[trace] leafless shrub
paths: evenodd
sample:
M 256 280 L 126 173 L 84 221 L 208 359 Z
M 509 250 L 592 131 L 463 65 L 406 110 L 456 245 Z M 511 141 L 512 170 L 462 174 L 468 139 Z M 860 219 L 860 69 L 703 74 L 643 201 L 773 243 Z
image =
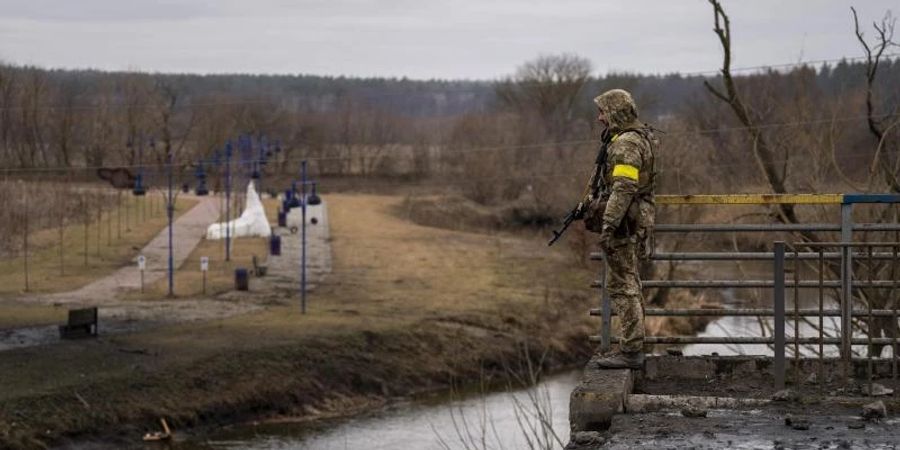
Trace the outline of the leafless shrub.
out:
M 546 386 L 540 384 L 543 373 L 543 363 L 548 352 L 534 353 L 524 341 L 517 348 L 515 361 L 508 362 L 505 366 L 506 384 L 512 403 L 516 424 L 528 450 L 547 450 L 563 448 L 565 444 L 553 424 L 553 404 Z M 461 406 L 450 410 L 452 433 L 445 435 L 432 424 L 431 427 L 442 449 L 449 450 L 459 449 L 468 450 L 499 450 L 509 448 L 502 438 L 492 417 L 486 406 L 487 385 L 486 377 L 482 374 L 480 386 L 480 409 L 474 418 L 465 412 Z

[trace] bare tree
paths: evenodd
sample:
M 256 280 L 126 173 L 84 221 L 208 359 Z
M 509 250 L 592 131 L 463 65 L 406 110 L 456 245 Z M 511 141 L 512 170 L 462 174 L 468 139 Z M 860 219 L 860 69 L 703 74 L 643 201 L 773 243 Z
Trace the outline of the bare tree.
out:
M 893 192 L 900 192 L 900 181 L 897 176 L 900 172 L 900 155 L 897 155 L 897 139 L 891 139 L 892 134 L 900 124 L 900 120 L 896 116 L 900 106 L 899 102 L 886 115 L 879 117 L 878 108 L 875 103 L 877 75 L 887 49 L 898 44 L 893 40 L 896 20 L 888 10 L 880 21 L 872 23 L 876 36 L 874 43 L 869 43 L 860 27 L 858 15 L 856 9 L 851 7 L 854 24 L 854 34 L 865 52 L 866 62 L 866 79 L 865 102 L 867 129 L 874 139 L 875 149 L 872 161 L 869 167 L 869 191 L 873 190 L 878 179 L 876 172 L 881 174 L 881 178 L 888 189 Z M 900 335 L 900 329 L 897 322 L 889 318 L 881 318 L 865 324 L 868 332 L 873 336 L 895 337 Z M 895 300 L 890 298 L 892 293 L 865 288 L 859 295 L 875 308 L 896 307 Z M 885 263 L 874 263 L 858 270 L 865 270 L 868 276 L 890 273 L 893 277 L 892 267 Z M 897 210 L 885 209 L 877 221 L 888 221 L 893 211 L 893 222 L 897 222 Z M 883 346 L 877 345 L 868 350 L 870 355 L 880 355 Z M 893 120 L 888 122 L 888 116 Z
M 2 145 L 2 154 L 0 157 L 5 164 L 12 165 L 13 161 L 15 157 L 13 148 L 16 130 L 14 112 L 16 98 L 17 82 L 17 73 L 8 67 L 4 66 L 0 68 L 0 145 Z
M 90 110 L 83 114 L 84 122 L 83 126 L 85 138 L 83 142 L 84 158 L 89 166 L 99 167 L 103 166 L 105 161 L 110 157 L 112 148 L 121 147 L 122 141 L 118 138 L 116 114 L 114 110 L 112 90 L 107 83 L 101 82 L 96 88 L 96 92 L 93 92 Z
M 46 127 L 47 110 L 45 106 L 48 95 L 47 88 L 47 76 L 45 72 L 37 68 L 27 68 L 20 86 L 18 109 L 18 128 L 17 151 L 21 167 L 34 167 L 40 164 L 47 165 L 46 140 L 44 134 Z
M 868 129 L 876 141 L 876 153 L 871 166 L 871 172 L 875 171 L 876 165 L 880 168 L 883 179 L 893 192 L 900 192 L 900 182 L 897 175 L 900 162 L 900 157 L 894 156 L 898 162 L 891 161 L 891 152 L 882 150 L 886 147 L 891 148 L 888 140 L 889 132 L 900 124 L 900 120 L 895 117 L 898 111 L 899 103 L 888 116 L 895 118 L 891 124 L 886 123 L 886 119 L 877 117 L 874 95 L 876 77 L 885 52 L 889 47 L 898 45 L 893 40 L 896 20 L 888 10 L 880 22 L 873 22 L 873 27 L 876 33 L 875 42 L 870 44 L 861 30 L 856 9 L 851 7 L 854 23 L 854 28 L 856 37 L 865 52 L 866 60 L 866 115 Z
M 704 85 L 711 94 L 729 105 L 737 119 L 746 128 L 752 140 L 752 148 L 755 158 L 771 189 L 775 193 L 786 193 L 787 189 L 785 185 L 786 173 L 778 169 L 774 152 L 770 143 L 760 126 L 761 121 L 746 104 L 739 93 L 731 73 L 731 37 L 730 20 L 718 0 L 708 0 L 714 9 L 714 31 L 718 37 L 723 50 L 723 65 L 721 71 L 724 92 L 704 79 Z M 781 220 L 791 223 L 797 223 L 798 221 L 793 205 L 783 204 L 779 206 Z
M 810 95 L 801 83 L 792 85 L 793 103 L 769 101 L 769 108 L 763 112 L 754 111 L 742 97 L 731 74 L 731 38 L 730 21 L 718 0 L 709 0 L 714 10 L 714 30 L 720 41 L 724 54 L 723 68 L 721 72 L 724 89 L 717 88 L 707 81 L 703 84 L 713 96 L 727 104 L 741 124 L 746 128 L 752 143 L 753 154 L 771 190 L 776 193 L 788 193 L 786 182 L 790 168 L 788 148 L 826 147 L 826 143 L 834 146 L 834 122 L 830 124 L 832 130 L 825 139 L 813 128 L 806 132 L 793 131 L 789 133 L 765 132 L 762 117 L 770 117 L 780 110 L 792 111 L 791 117 L 804 117 L 813 107 Z M 884 181 L 891 190 L 897 192 L 897 173 L 887 155 L 879 153 L 886 140 L 887 132 L 895 125 L 888 125 L 878 119 L 875 111 L 873 89 L 880 59 L 888 46 L 893 45 L 892 41 L 894 24 L 889 14 L 881 22 L 874 25 L 879 37 L 874 47 L 866 43 L 859 28 L 855 9 L 853 12 L 857 38 L 862 44 L 867 54 L 866 87 L 867 124 L 870 132 L 876 139 L 877 145 L 872 167 L 879 163 Z M 875 336 L 881 335 L 894 336 L 898 335 L 897 324 L 891 320 L 873 320 L 860 319 L 853 325 Z M 870 289 L 861 289 L 853 292 L 856 298 L 876 308 L 884 308 L 891 304 L 888 293 Z M 860 264 L 854 268 L 854 278 L 859 279 L 886 273 L 888 269 L 884 263 L 875 262 L 871 265 Z M 827 169 L 806 162 L 805 173 L 810 188 L 819 189 Z M 784 222 L 797 223 L 798 219 L 792 205 L 780 205 L 778 218 Z M 753 86 L 755 100 L 773 95 L 760 86 Z M 837 277 L 838 265 L 828 263 L 822 268 L 833 277 Z M 803 240 L 814 241 L 821 240 L 813 233 L 798 233 Z M 850 181 L 838 165 L 833 163 L 842 180 Z M 868 351 L 872 354 L 879 354 L 882 348 L 875 346 Z M 822 155 L 825 150 L 808 150 L 811 155 Z M 874 221 L 886 221 L 886 212 Z M 806 159 L 815 160 L 820 158 L 808 157 Z
M 72 160 L 72 153 L 76 131 L 76 111 L 80 97 L 82 86 L 73 78 L 60 83 L 57 89 L 57 99 L 58 105 L 52 110 L 51 119 L 54 125 L 53 130 L 53 139 L 56 148 L 58 164 L 70 167 Z
M 149 104 L 153 95 L 153 85 L 147 75 L 138 73 L 128 73 L 124 77 L 119 88 L 121 92 L 123 105 L 121 117 L 124 125 L 125 142 L 137 143 L 146 134 L 149 127 L 147 113 Z M 129 165 L 137 164 L 138 145 L 118 145 L 114 147 L 121 149 L 122 153 L 122 161 Z
M 543 55 L 520 66 L 514 76 L 497 85 L 496 93 L 501 103 L 525 116 L 534 115 L 537 120 L 537 125 L 545 130 L 548 137 L 554 140 L 562 140 L 573 131 L 573 125 L 576 118 L 576 107 L 582 89 L 590 76 L 591 64 L 589 60 L 572 54 Z
M 180 102 L 180 93 L 176 86 L 166 80 L 158 79 L 156 87 L 158 105 L 157 110 L 157 126 L 161 134 L 162 152 L 155 155 L 158 163 L 163 164 L 170 154 L 175 162 L 183 162 L 178 159 L 183 155 L 185 146 L 191 134 L 195 121 L 194 109 L 189 107 L 183 108 Z

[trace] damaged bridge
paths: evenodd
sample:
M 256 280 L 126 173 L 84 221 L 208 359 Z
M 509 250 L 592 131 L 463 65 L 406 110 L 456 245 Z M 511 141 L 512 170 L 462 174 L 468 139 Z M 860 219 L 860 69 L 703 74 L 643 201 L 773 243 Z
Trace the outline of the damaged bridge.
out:
M 643 288 L 714 290 L 731 293 L 757 289 L 759 299 L 753 306 L 726 303 L 717 308 L 645 309 L 646 317 L 750 318 L 758 324 L 758 331 L 749 335 L 648 336 L 644 341 L 649 347 L 668 346 L 663 353 L 649 356 L 642 370 L 601 370 L 591 360 L 570 399 L 571 449 L 616 448 L 893 448 L 900 440 L 900 433 L 891 417 L 900 409 L 898 370 L 900 271 L 900 194 L 830 195 L 801 194 L 797 195 L 720 195 L 656 197 L 659 207 L 676 209 L 791 204 L 807 218 L 832 213 L 840 220 L 822 223 L 758 224 L 659 224 L 656 229 L 659 243 L 683 238 L 702 243 L 701 236 L 723 234 L 737 242 L 736 236 L 750 234 L 770 247 L 766 251 L 690 252 L 655 252 L 653 264 L 682 262 L 712 267 L 723 264 L 753 264 L 768 268 L 754 279 L 663 279 L 643 281 Z M 605 353 L 617 342 L 604 271 L 593 286 L 600 290 L 600 305 L 589 313 L 600 318 L 600 332 L 591 338 Z M 704 354 L 684 355 L 680 346 L 688 345 L 692 350 L 712 344 L 728 349 L 734 355 Z M 602 253 L 591 257 L 603 261 Z

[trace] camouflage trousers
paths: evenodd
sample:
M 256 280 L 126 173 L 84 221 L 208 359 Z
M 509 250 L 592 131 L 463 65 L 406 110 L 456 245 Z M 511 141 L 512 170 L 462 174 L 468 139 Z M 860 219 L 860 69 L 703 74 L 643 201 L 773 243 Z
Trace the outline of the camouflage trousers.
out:
M 644 301 L 638 269 L 638 261 L 636 256 L 637 244 L 633 238 L 613 239 L 607 254 L 608 271 L 607 278 L 607 286 L 612 306 L 617 314 L 621 330 L 619 347 L 622 352 L 634 352 L 642 350 L 645 332 L 644 323 Z

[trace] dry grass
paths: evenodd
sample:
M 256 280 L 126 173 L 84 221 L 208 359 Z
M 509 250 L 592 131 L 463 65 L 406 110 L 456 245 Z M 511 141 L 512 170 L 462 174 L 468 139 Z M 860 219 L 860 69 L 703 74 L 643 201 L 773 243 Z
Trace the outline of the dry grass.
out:
M 328 198 L 333 240 L 334 274 L 325 285 L 322 295 L 330 297 L 329 306 L 358 310 L 381 315 L 432 315 L 436 313 L 480 310 L 493 311 L 510 303 L 534 302 L 542 299 L 544 292 L 586 285 L 587 275 L 583 272 L 554 270 L 554 265 L 567 266 L 563 253 L 547 250 L 541 235 L 527 241 L 508 235 L 471 233 L 416 225 L 390 214 L 401 202 L 395 197 L 359 195 L 335 195 Z
M 252 271 L 252 259 L 255 254 L 260 262 L 265 262 L 268 252 L 268 240 L 264 238 L 239 238 L 231 240 L 230 261 L 226 261 L 225 240 L 202 240 L 175 273 L 173 283 L 176 297 L 203 297 L 203 275 L 200 264 L 201 257 L 206 256 L 209 260 L 209 269 L 206 275 L 206 296 L 214 296 L 235 289 L 235 268 L 245 268 Z M 168 279 L 164 278 L 146 286 L 143 294 L 136 292 L 127 294 L 126 298 L 147 300 L 166 296 L 168 292 Z M 270 223 L 277 223 L 277 209 L 278 201 L 274 199 L 265 199 L 263 204 Z
M 215 321 L 168 326 L 165 333 L 150 332 L 119 336 L 115 339 L 139 347 L 165 348 L 165 353 L 175 358 L 196 358 L 208 351 L 213 352 L 278 344 L 307 336 L 342 334 L 368 330 L 397 328 L 421 321 L 476 322 L 485 317 L 518 322 L 517 315 L 542 313 L 565 314 L 576 305 L 565 305 L 572 295 L 584 297 L 592 274 L 592 269 L 571 269 L 570 259 L 562 249 L 547 249 L 542 235 L 527 240 L 511 235 L 489 235 L 419 226 L 395 216 L 392 211 L 403 201 L 401 197 L 338 194 L 327 196 L 332 239 L 333 271 L 319 287 L 310 294 L 308 315 L 300 315 L 298 305 L 272 306 L 257 312 Z M 199 257 L 205 255 L 211 259 L 207 290 L 211 294 L 233 288 L 233 267 L 249 263 L 252 254 L 265 255 L 266 239 L 235 239 L 232 266 L 222 265 L 222 241 L 202 241 L 175 275 L 176 293 L 180 298 L 200 293 Z M 146 295 L 133 294 L 132 298 L 163 298 L 167 281 L 163 279 L 148 287 Z M 267 213 L 274 211 L 274 201 L 266 201 Z M 191 350 L 185 353 L 184 342 L 191 342 Z
M 541 235 L 527 241 L 511 235 L 470 233 L 416 225 L 393 214 L 402 201 L 400 197 L 342 194 L 327 197 L 332 240 L 333 271 L 309 298 L 309 314 L 301 317 L 297 305 L 270 307 L 263 311 L 209 323 L 173 327 L 167 334 L 174 347 L 187 338 L 192 342 L 206 341 L 209 348 L 229 348 L 233 346 L 260 345 L 249 337 L 264 335 L 286 339 L 325 333 L 342 333 L 364 329 L 391 327 L 423 320 L 443 320 L 449 317 L 491 315 L 507 316 L 518 310 L 540 310 L 574 290 L 583 293 L 591 277 L 591 270 L 558 270 L 571 266 L 569 256 L 557 249 L 547 250 Z M 231 265 L 224 263 L 223 241 L 202 241 L 175 275 L 176 294 L 180 297 L 200 295 L 199 256 L 210 256 L 207 290 L 209 295 L 233 289 L 235 267 L 249 267 L 253 253 L 264 259 L 268 243 L 262 238 L 234 240 Z M 151 286 L 143 298 L 160 298 L 165 294 L 167 285 L 164 279 Z M 274 200 L 265 200 L 266 212 L 274 222 L 276 207 Z M 160 345 L 157 334 L 153 342 L 143 341 L 141 345 Z
M 2 306 L 2 314 L 0 314 L 0 330 L 24 326 L 37 326 L 64 323 L 67 312 L 67 308 L 63 306 L 37 305 L 10 304 Z
M 88 223 L 86 234 L 84 224 L 74 224 L 63 227 L 62 263 L 60 256 L 60 228 L 42 230 L 29 234 L 28 275 L 28 292 L 53 293 L 74 290 L 129 263 L 138 253 L 168 222 L 161 207 L 150 208 L 150 198 L 125 195 L 122 209 L 115 208 L 102 213 L 98 221 L 92 212 L 93 220 Z M 22 254 L 0 261 L 0 297 L 15 297 L 25 292 L 25 260 Z M 195 199 L 179 198 L 176 203 L 176 216 L 184 213 L 196 203 Z
M 419 226 L 392 215 L 402 198 L 364 195 L 328 195 L 334 271 L 309 297 L 308 314 L 301 315 L 296 301 L 225 319 L 169 325 L 156 330 L 112 336 L 88 343 L 76 342 L 7 352 L 0 360 L 0 397 L 13 409 L 27 406 L 33 417 L 41 417 L 34 430 L 69 431 L 147 417 L 157 421 L 160 414 L 189 421 L 199 411 L 241 411 L 263 402 L 311 404 L 336 396 L 401 394 L 440 385 L 452 377 L 479 377 L 480 364 L 499 361 L 517 352 L 521 339 L 534 339 L 571 362 L 584 355 L 587 335 L 594 324 L 586 314 L 591 270 L 570 270 L 569 256 L 557 248 L 547 249 L 543 235 L 529 239 L 508 235 L 486 235 Z M 206 251 L 213 257 L 221 242 L 206 242 L 190 256 L 176 281 L 180 293 L 194 285 L 199 256 Z M 70 405 L 75 390 L 96 409 L 86 423 L 77 404 Z M 248 257 L 260 242 L 252 240 L 234 251 L 237 258 Z M 12 438 L 27 442 L 30 430 L 26 428 Z M 217 283 L 231 286 L 230 269 Z M 29 396 L 39 393 L 44 401 L 29 404 Z
M 209 258 L 209 269 L 206 275 L 206 295 L 211 296 L 223 293 L 234 289 L 234 272 L 236 268 L 243 268 L 252 269 L 252 256 L 257 255 L 261 262 L 265 262 L 265 257 L 268 250 L 266 238 L 240 238 L 232 240 L 231 255 L 231 261 L 225 261 L 224 241 L 218 240 L 201 240 L 197 246 L 174 275 L 174 290 L 177 297 L 198 297 L 203 295 L 203 273 L 200 269 L 200 257 L 205 256 Z M 168 291 L 168 281 L 165 276 L 159 280 L 146 286 L 144 294 L 134 293 L 128 297 L 139 299 L 151 299 L 165 297 Z

